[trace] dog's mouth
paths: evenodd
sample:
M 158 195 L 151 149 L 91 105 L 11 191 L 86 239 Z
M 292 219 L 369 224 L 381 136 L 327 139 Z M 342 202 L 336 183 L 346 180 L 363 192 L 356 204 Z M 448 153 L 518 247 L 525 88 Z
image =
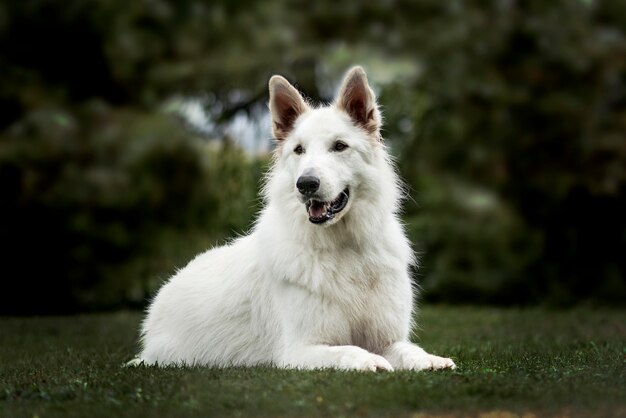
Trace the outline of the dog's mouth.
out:
M 309 217 L 309 221 L 315 224 L 322 224 L 332 219 L 347 206 L 349 198 L 349 189 L 345 188 L 333 201 L 328 202 L 324 202 L 313 199 L 308 200 L 305 204 L 306 209 Z

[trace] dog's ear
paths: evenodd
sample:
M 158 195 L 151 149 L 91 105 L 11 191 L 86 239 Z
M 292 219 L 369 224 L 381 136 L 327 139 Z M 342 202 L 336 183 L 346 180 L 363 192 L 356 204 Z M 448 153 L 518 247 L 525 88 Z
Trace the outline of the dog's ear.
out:
M 308 110 L 308 106 L 298 91 L 283 77 L 276 75 L 269 80 L 269 105 L 272 121 L 272 128 L 274 137 L 279 141 L 284 140 L 292 130 L 296 120 L 300 115 Z
M 381 116 L 376 102 L 376 98 L 368 83 L 366 73 L 362 67 L 356 66 L 349 70 L 342 83 L 336 102 L 336 107 L 341 110 L 345 111 L 356 125 L 361 127 L 378 139 L 380 139 Z

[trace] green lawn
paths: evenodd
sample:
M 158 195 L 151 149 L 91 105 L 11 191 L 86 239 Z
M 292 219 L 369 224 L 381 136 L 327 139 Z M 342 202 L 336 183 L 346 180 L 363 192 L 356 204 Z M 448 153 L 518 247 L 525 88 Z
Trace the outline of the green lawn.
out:
M 455 371 L 409 373 L 403 372 L 373 374 L 322 370 L 309 372 L 277 370 L 271 368 L 191 369 L 121 368 L 120 364 L 132 358 L 136 350 L 136 331 L 141 315 L 127 312 L 108 314 L 39 318 L 0 318 L 0 416 L 12 417 L 81 416 L 85 417 L 168 416 L 172 417 L 221 415 L 247 416 L 428 416 L 432 415 L 510 417 L 527 414 L 539 416 L 626 416 L 626 311 L 578 309 L 565 311 L 525 310 L 461 307 L 424 307 L 419 315 L 421 346 L 434 353 L 453 357 L 459 368 Z

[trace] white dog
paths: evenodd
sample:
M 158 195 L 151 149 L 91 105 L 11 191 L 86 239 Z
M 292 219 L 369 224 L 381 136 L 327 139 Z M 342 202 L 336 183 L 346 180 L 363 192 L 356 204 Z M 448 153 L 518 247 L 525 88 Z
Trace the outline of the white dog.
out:
M 312 108 L 286 79 L 276 75 L 269 81 L 270 107 L 277 148 L 264 190 L 265 205 L 251 233 L 229 244 L 200 254 L 162 287 L 150 306 L 142 328 L 143 349 L 133 364 L 229 366 L 270 364 L 280 367 L 374 370 L 455 368 L 453 360 L 432 355 L 409 341 L 412 326 L 413 294 L 409 269 L 415 258 L 397 216 L 401 194 L 399 182 L 380 135 L 381 115 L 363 69 L 355 66 L 346 76 L 335 103 L 326 107 Z

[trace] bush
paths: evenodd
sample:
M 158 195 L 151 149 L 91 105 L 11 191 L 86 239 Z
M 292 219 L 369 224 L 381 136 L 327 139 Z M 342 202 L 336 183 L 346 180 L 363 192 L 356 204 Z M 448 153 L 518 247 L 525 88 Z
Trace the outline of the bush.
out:
M 408 233 L 416 248 L 421 264 L 417 272 L 417 281 L 422 288 L 422 298 L 435 302 L 509 304 L 531 300 L 535 295 L 533 286 L 527 283 L 526 274 L 530 265 L 538 259 L 542 251 L 541 235 L 528 229 L 521 218 L 496 195 L 490 191 L 447 179 L 441 174 L 423 175 L 416 192 L 420 210 L 410 212 L 406 218 Z M 415 205 L 409 205 L 409 209 L 413 209 Z
M 626 224 L 622 221 L 626 210 L 626 149 L 624 142 L 626 107 L 626 38 L 623 31 L 625 14 L 618 12 L 616 1 L 532 2 L 521 3 L 493 3 L 483 6 L 461 3 L 433 8 L 434 14 L 424 24 L 434 35 L 421 51 L 424 66 L 420 78 L 401 86 L 390 86 L 389 97 L 399 97 L 409 104 L 408 118 L 415 130 L 399 156 L 402 170 L 410 184 L 419 185 L 423 176 L 433 172 L 443 175 L 454 185 L 475 184 L 495 195 L 514 221 L 502 224 L 502 240 L 509 240 L 512 226 L 531 243 L 539 233 L 542 253 L 529 265 L 523 253 L 506 275 L 512 279 L 518 275 L 518 267 L 525 267 L 526 283 L 531 292 L 509 292 L 520 302 L 547 302 L 562 305 L 589 300 L 601 303 L 623 304 L 626 299 L 626 263 L 623 254 L 626 243 Z M 474 241 L 468 252 L 480 252 L 485 259 L 502 250 L 489 239 L 497 233 L 470 215 L 449 226 L 449 237 L 454 237 L 473 229 L 486 240 L 482 243 Z M 442 238 L 450 246 L 433 252 L 438 266 L 458 262 L 453 238 Z M 440 228 L 446 222 L 424 202 L 425 217 Z M 476 300 L 492 297 L 476 294 Z M 484 280 L 493 275 L 485 271 Z M 495 287 L 501 279 L 493 278 Z M 512 290 L 519 287 L 511 281 Z
M 122 110 L 112 110 L 97 102 L 77 110 L 51 109 L 33 112 L 0 140 L 0 188 L 4 191 L 0 211 L 4 265 L 3 281 L 6 287 L 15 290 L 2 292 L 0 310 L 4 313 L 28 313 L 110 308 L 124 304 L 140 304 L 151 291 L 192 253 L 200 251 L 235 231 L 242 232 L 248 227 L 258 206 L 256 198 L 262 162 L 249 160 L 241 151 L 226 143 L 219 152 L 214 145 L 185 132 L 169 115 Z
M 626 12 L 619 0 L 553 2 L 445 2 L 430 0 L 359 5 L 318 0 L 307 14 L 285 0 L 204 2 L 200 0 L 133 2 L 119 0 L 69 1 L 0 1 L 0 105 L 0 231 L 6 268 L 2 283 L 18 284 L 20 292 L 0 295 L 1 311 L 19 312 L 108 307 L 139 302 L 163 278 L 195 252 L 248 225 L 257 206 L 256 192 L 264 161 L 251 160 L 226 141 L 214 149 L 153 109 L 182 97 L 202 98 L 216 126 L 244 112 L 254 115 L 267 101 L 267 79 L 274 73 L 284 74 L 314 99 L 330 100 L 332 83 L 349 64 L 358 63 L 366 67 L 385 111 L 385 137 L 397 156 L 403 178 L 413 187 L 419 207 L 408 206 L 409 233 L 424 253 L 422 275 L 426 296 L 434 300 L 569 304 L 580 302 L 625 304 L 626 298 L 626 222 L 626 148 L 623 141 L 626 128 Z

